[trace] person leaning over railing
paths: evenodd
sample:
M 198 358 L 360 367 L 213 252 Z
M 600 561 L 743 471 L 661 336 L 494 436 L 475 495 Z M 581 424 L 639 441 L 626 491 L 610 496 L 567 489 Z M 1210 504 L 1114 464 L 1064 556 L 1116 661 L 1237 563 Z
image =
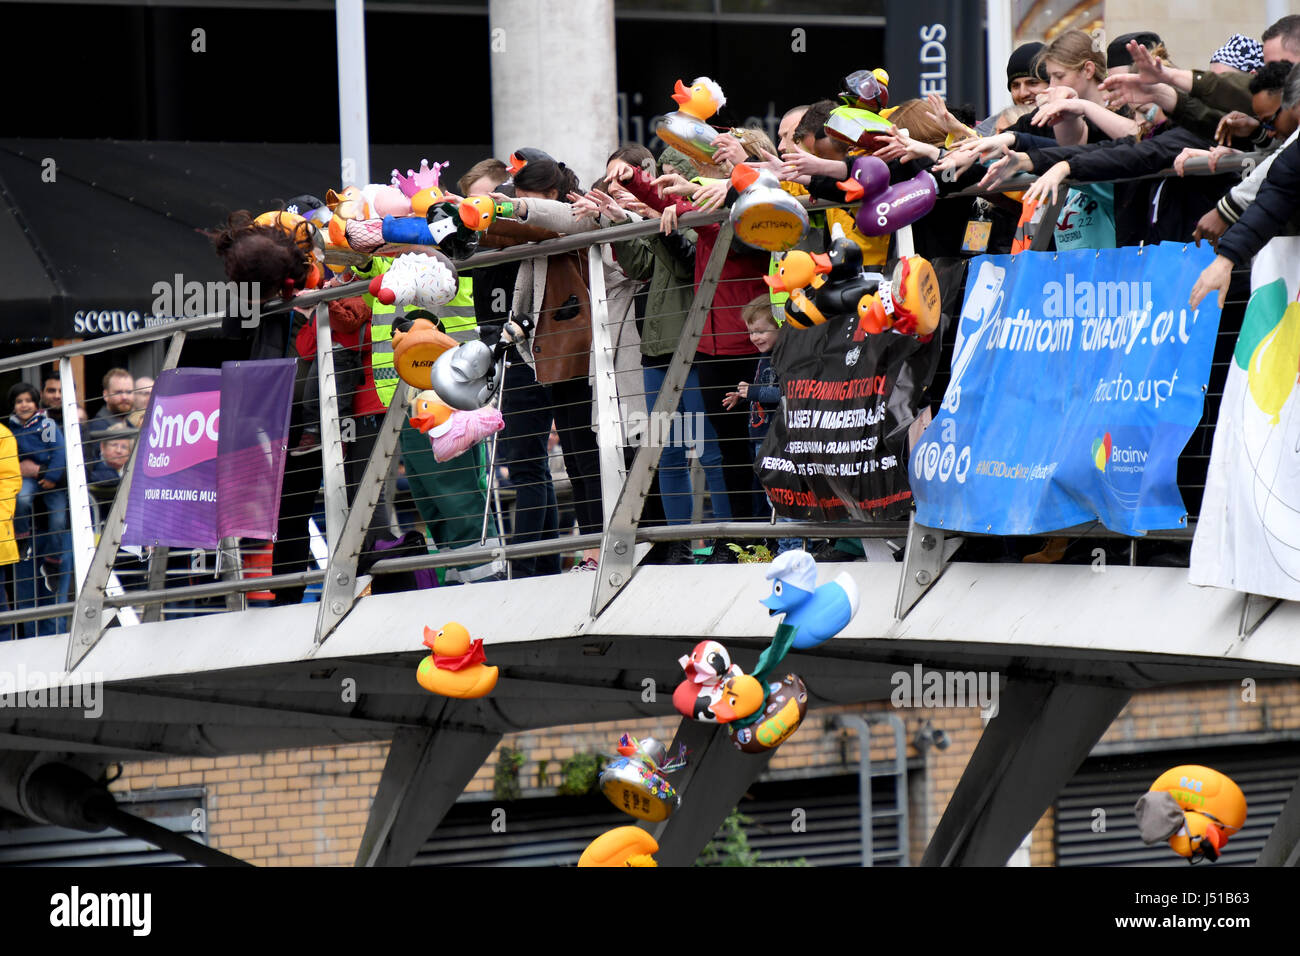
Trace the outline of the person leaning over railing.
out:
M 1300 141 L 1284 149 L 1273 164 L 1254 202 L 1218 242 L 1216 259 L 1204 270 L 1193 287 L 1189 302 L 1195 308 L 1210 291 L 1218 291 L 1220 306 L 1224 304 L 1233 269 L 1246 267 L 1267 242 L 1277 236 L 1300 232 Z

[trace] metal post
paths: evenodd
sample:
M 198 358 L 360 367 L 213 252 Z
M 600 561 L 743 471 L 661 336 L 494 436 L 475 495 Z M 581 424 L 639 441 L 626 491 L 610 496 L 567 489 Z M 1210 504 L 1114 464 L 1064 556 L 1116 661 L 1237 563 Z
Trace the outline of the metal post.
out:
M 639 448 L 624 481 L 612 512 L 606 511 L 606 525 L 591 612 L 595 618 L 604 610 L 630 579 L 635 562 L 634 546 L 636 530 L 662 450 L 660 445 L 648 441 Z M 650 423 L 664 421 L 678 406 L 698 345 L 707 312 L 711 307 L 732 237 L 730 221 L 723 221 L 687 315 L 677 349 L 667 370 L 650 418 Z
M 332 551 L 343 526 L 347 512 L 347 496 L 343 446 L 338 411 L 336 379 L 334 371 L 332 339 L 328 315 L 328 306 L 323 303 L 314 310 L 317 329 L 317 367 L 319 386 L 320 427 L 326 525 L 325 534 Z
M 69 519 L 73 556 L 73 596 L 80 593 L 95 551 L 94 527 L 85 466 L 85 460 L 77 402 L 76 385 L 71 366 L 71 358 L 65 357 L 59 360 L 66 453 L 70 512 Z
M 242 579 L 242 559 L 238 538 L 231 536 L 220 538 L 217 555 L 218 570 L 223 581 L 238 581 Z M 246 609 L 246 592 L 236 591 L 226 595 L 226 608 L 230 611 L 241 611 Z
M 622 449 L 623 441 L 622 422 L 615 378 L 616 365 L 613 342 L 609 327 L 609 311 L 604 279 L 604 267 L 600 246 L 592 245 L 588 250 L 592 337 L 592 363 L 595 379 L 594 393 L 598 426 L 597 430 L 604 525 L 608 527 L 618 500 L 619 492 L 626 478 L 626 469 Z
M 152 548 L 150 558 L 147 577 L 147 590 L 156 591 L 164 590 L 166 586 L 166 577 L 170 548 L 162 545 Z M 163 603 L 146 605 L 141 616 L 141 621 L 145 623 L 159 622 L 162 618 Z
M 379 499 L 405 417 L 409 386 L 400 383 L 385 415 L 361 481 L 356 490 L 352 506 L 338 524 L 331 524 L 329 530 L 330 558 L 322 589 L 316 634 L 316 647 L 320 646 L 351 608 L 355 600 L 356 570 L 364 538 Z
M 125 514 L 137 457 L 142 443 L 138 438 L 133 444 L 130 459 L 122 476 L 108 516 L 104 522 L 99 540 L 77 596 L 76 609 L 72 616 L 65 668 L 70 671 L 83 659 L 100 639 L 107 620 L 104 609 L 105 591 L 113 577 L 113 569 L 124 528 Z M 172 335 L 162 370 L 174 369 L 178 363 L 186 333 L 180 330 Z M 75 406 L 72 410 L 73 421 L 77 421 Z M 70 367 L 66 377 L 70 377 Z
M 343 186 L 353 185 L 362 186 L 370 183 L 366 70 L 366 54 L 363 0 L 336 0 L 336 42 L 338 70 L 341 162 L 341 182 Z

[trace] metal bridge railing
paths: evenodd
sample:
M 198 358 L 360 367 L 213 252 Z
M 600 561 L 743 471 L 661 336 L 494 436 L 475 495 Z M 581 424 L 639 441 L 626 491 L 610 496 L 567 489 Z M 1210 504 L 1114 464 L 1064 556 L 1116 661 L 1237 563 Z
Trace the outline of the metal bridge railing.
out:
M 273 592 L 278 603 L 295 603 L 319 588 L 317 643 L 324 641 L 355 604 L 363 557 L 374 585 L 391 575 L 433 569 L 467 581 L 552 571 L 597 552 L 591 612 L 597 615 L 630 579 L 641 545 L 677 541 L 747 541 L 778 538 L 891 539 L 905 566 L 897 611 L 901 617 L 938 574 L 954 546 L 939 532 L 902 523 L 776 522 L 760 490 L 736 479 L 741 472 L 754 484 L 748 433 L 725 420 L 707 401 L 719 395 L 718 378 L 697 348 L 732 236 L 726 210 L 682 216 L 679 229 L 719 224 L 719 233 L 700 281 L 677 287 L 691 296 L 677 350 L 643 364 L 630 334 L 637 321 L 628 285 L 608 288 L 601 247 L 657 233 L 658 220 L 603 228 L 476 254 L 456 266 L 471 271 L 572 251 L 587 255 L 592 323 L 589 377 L 540 388 L 524 373 L 510 374 L 499 398 L 507 429 L 448 464 L 433 466 L 427 439 L 405 426 L 404 384 L 385 414 L 366 417 L 347 413 L 362 388 L 350 370 L 336 368 L 327 304 L 365 292 L 365 281 L 312 291 L 262 311 L 261 322 L 290 322 L 292 309 L 314 309 L 318 345 L 312 375 L 318 398 L 296 391 L 289 442 L 293 453 L 308 422 L 319 428 L 320 449 L 288 457 L 274 565 L 266 561 L 267 542 L 225 540 L 217 551 L 120 548 L 139 423 L 106 433 L 84 429 L 78 418 L 81 404 L 98 413 L 93 400 L 78 395 L 70 361 L 77 357 L 166 339 L 165 369 L 177 366 L 188 333 L 217 328 L 224 317 L 217 313 L 0 360 L 0 372 L 57 363 L 63 389 L 62 422 L 66 461 L 67 531 L 58 528 L 58 497 L 38 493 L 26 515 L 29 543 L 13 576 L 18 608 L 0 612 L 0 631 L 69 632 L 68 668 L 81 659 L 110 626 L 243 608 Z M 1180 481 L 1194 518 L 1208 458 L 1219 397 L 1227 370 L 1244 301 L 1237 297 L 1226 308 L 1203 422 L 1180 463 Z M 410 530 L 425 532 L 434 549 L 420 555 L 374 559 L 362 550 L 368 532 L 396 537 Z M 1061 532 L 1072 537 L 1116 537 L 1103 528 L 1087 526 Z M 1191 528 L 1148 535 L 1148 540 L 1189 540 Z M 1222 161 L 1218 172 L 1254 167 L 1246 156 Z M 121 468 L 122 449 L 106 449 L 108 442 L 130 443 L 129 461 Z M 646 434 L 667 421 L 680 426 L 668 436 Z M 948 364 L 941 360 L 933 395 L 940 396 Z M 116 480 L 104 481 L 105 452 L 118 473 Z M 1032 178 L 1020 177 L 998 190 L 1022 189 Z M 1188 174 L 1207 173 L 1205 161 L 1191 161 Z M 1053 231 L 1044 227 L 1035 240 L 1044 247 Z M 808 199 L 810 209 L 843 207 Z M 909 247 L 910 234 L 900 231 L 899 246 Z M 672 452 L 661 466 L 665 436 Z

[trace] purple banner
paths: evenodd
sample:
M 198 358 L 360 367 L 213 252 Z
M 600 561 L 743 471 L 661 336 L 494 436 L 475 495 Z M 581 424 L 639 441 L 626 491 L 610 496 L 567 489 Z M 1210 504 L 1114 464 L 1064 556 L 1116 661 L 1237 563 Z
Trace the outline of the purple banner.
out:
M 276 360 L 229 362 L 222 365 L 220 405 L 226 425 L 220 434 L 217 464 L 217 537 L 231 536 L 274 540 L 277 528 L 295 374 L 296 360 L 289 358 Z
M 294 359 L 225 363 L 222 369 L 173 369 L 159 374 L 141 430 L 122 540 L 124 545 L 215 548 L 223 536 L 275 538 L 295 369 Z

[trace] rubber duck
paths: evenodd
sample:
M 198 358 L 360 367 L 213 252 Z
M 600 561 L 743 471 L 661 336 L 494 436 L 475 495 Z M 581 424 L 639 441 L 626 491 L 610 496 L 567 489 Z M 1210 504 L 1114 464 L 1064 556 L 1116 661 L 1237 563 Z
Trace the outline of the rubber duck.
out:
M 511 217 L 515 215 L 513 202 L 498 202 L 489 196 L 471 196 L 460 201 L 458 212 L 461 222 L 468 228 L 477 232 L 487 231 L 497 216 Z
M 761 682 L 755 676 L 742 674 L 730 678 L 725 682 L 720 699 L 713 707 L 713 712 L 718 722 L 729 723 L 756 713 L 763 707 L 765 700 L 765 693 Z
M 847 76 L 844 81 L 847 91 L 840 94 L 841 101 L 846 106 L 872 111 L 882 115 L 889 102 L 889 74 L 882 68 L 857 70 Z
M 328 190 L 325 198 L 326 206 L 332 214 L 327 227 L 328 245 L 337 249 L 351 249 L 346 232 L 348 221 L 364 221 L 372 218 L 369 205 L 359 187 L 354 185 L 346 187 L 340 191 Z
M 439 328 L 432 319 L 421 316 L 413 318 L 409 315 L 394 321 L 392 337 L 394 366 L 401 380 L 420 390 L 430 389 L 432 385 L 432 373 L 435 362 L 445 353 L 455 349 L 458 343 Z
M 845 236 L 841 227 L 837 223 L 833 228 L 833 237 L 829 253 L 818 256 L 796 250 L 786 256 L 777 275 L 764 277 L 770 286 L 777 289 L 776 280 L 790 291 L 790 299 L 786 306 L 786 321 L 798 328 L 806 328 L 823 323 L 830 318 L 854 314 L 862 297 L 876 288 L 879 276 L 863 274 L 861 246 Z
M 721 134 L 707 122 L 727 101 L 719 84 L 707 77 L 697 77 L 689 88 L 678 78 L 671 98 L 680 105 L 677 111 L 663 117 L 654 133 L 667 145 L 672 146 L 697 163 L 712 164 L 716 148 L 710 144 Z
M 409 216 L 413 212 L 410 198 L 395 185 L 370 184 L 362 191 L 367 201 L 374 218 L 382 219 L 387 216 Z
M 856 308 L 859 318 L 858 326 L 853 336 L 853 341 L 862 341 L 867 334 L 877 334 L 890 330 L 924 339 L 932 335 L 938 326 L 941 315 L 941 295 L 936 274 L 928 260 L 918 256 L 903 257 L 896 263 L 891 282 L 885 287 L 863 295 L 859 300 Z
M 581 867 L 658 867 L 652 855 L 659 851 L 659 845 L 651 834 L 638 826 L 623 826 L 605 832 L 590 843 L 581 855 L 577 865 Z
M 806 328 L 825 322 L 826 318 L 811 300 L 807 291 L 810 287 L 814 291 L 824 284 L 832 269 L 832 263 L 826 254 L 815 254 L 800 250 L 793 250 L 780 259 L 776 273 L 764 276 L 765 283 L 776 292 L 786 292 L 790 297 L 784 307 L 786 323 L 796 328 Z
M 859 591 L 852 577 L 843 572 L 833 581 L 817 586 L 816 564 L 811 555 L 800 549 L 778 555 L 764 577 L 774 581 L 771 594 L 760 602 L 769 609 L 769 616 L 784 614 L 783 624 L 797 629 L 792 643 L 795 649 L 808 649 L 828 640 L 844 628 L 856 613 L 859 605 Z
M 445 696 L 463 699 L 483 697 L 494 689 L 498 679 L 498 667 L 486 665 L 481 639 L 471 641 L 468 631 L 460 623 L 450 622 L 435 634 L 427 625 L 424 629 L 424 644 L 433 652 L 421 661 L 417 671 L 417 681 L 425 690 Z
M 807 211 L 793 196 L 780 187 L 780 181 L 770 172 L 743 163 L 734 167 L 730 177 L 731 185 L 740 193 L 730 212 L 730 220 L 740 241 L 751 247 L 771 252 L 783 252 L 792 248 L 807 235 L 809 224 Z
M 769 685 L 766 699 L 761 713 L 750 725 L 729 724 L 728 729 L 733 745 L 744 752 L 758 753 L 775 748 L 783 742 L 799 727 L 807 711 L 808 693 L 801 679 L 793 674 L 786 674 L 782 680 Z
M 685 679 L 678 685 L 673 694 L 673 705 L 682 715 L 704 722 L 718 722 L 712 707 L 722 698 L 723 686 L 728 679 L 742 674 L 740 667 L 732 663 L 726 647 L 715 640 L 706 640 L 698 643 L 689 655 L 683 655 L 678 662 L 685 672 Z
M 883 187 L 872 189 L 880 183 L 879 159 L 873 156 L 860 156 L 854 161 L 848 179 L 836 184 L 850 196 L 860 187 L 862 204 L 854 221 L 858 230 L 868 236 L 883 236 L 894 232 L 918 220 L 933 208 L 938 194 L 937 182 L 928 171 L 922 171 L 909 179 L 889 186 L 887 171 Z
M 431 310 L 452 301 L 458 290 L 458 276 L 455 267 L 446 257 L 435 251 L 428 253 L 408 253 L 397 257 L 387 271 L 371 280 L 368 291 L 381 303 L 401 307 Z
M 1166 840 L 1175 852 L 1193 862 L 1201 858 L 1215 861 L 1230 837 L 1241 829 L 1247 817 L 1247 803 L 1239 786 L 1229 777 L 1213 769 L 1198 765 L 1180 765 L 1161 774 L 1138 802 L 1135 808 L 1144 842 L 1150 845 Z
M 431 388 L 417 394 L 411 405 L 410 424 L 429 436 L 436 461 L 445 462 L 457 457 L 484 439 L 504 428 L 504 420 L 499 410 L 491 405 L 468 411 L 456 410 L 445 404 Z
M 669 761 L 663 744 L 654 738 L 639 739 L 623 733 L 618 746 L 619 756 L 603 768 L 598 778 L 598 785 L 607 798 L 618 808 L 631 815 L 650 822 L 659 822 L 670 816 L 680 806 L 680 796 L 665 775 L 685 767 L 685 745 L 680 748 L 676 759 Z
M 447 167 L 449 163 L 434 163 L 431 167 L 427 159 L 422 159 L 419 170 L 408 169 L 406 176 L 402 176 L 397 169 L 393 169 L 391 185 L 395 187 L 408 198 L 410 205 L 410 214 L 417 216 L 426 216 L 431 206 L 446 196 L 439 184 L 441 171 Z

